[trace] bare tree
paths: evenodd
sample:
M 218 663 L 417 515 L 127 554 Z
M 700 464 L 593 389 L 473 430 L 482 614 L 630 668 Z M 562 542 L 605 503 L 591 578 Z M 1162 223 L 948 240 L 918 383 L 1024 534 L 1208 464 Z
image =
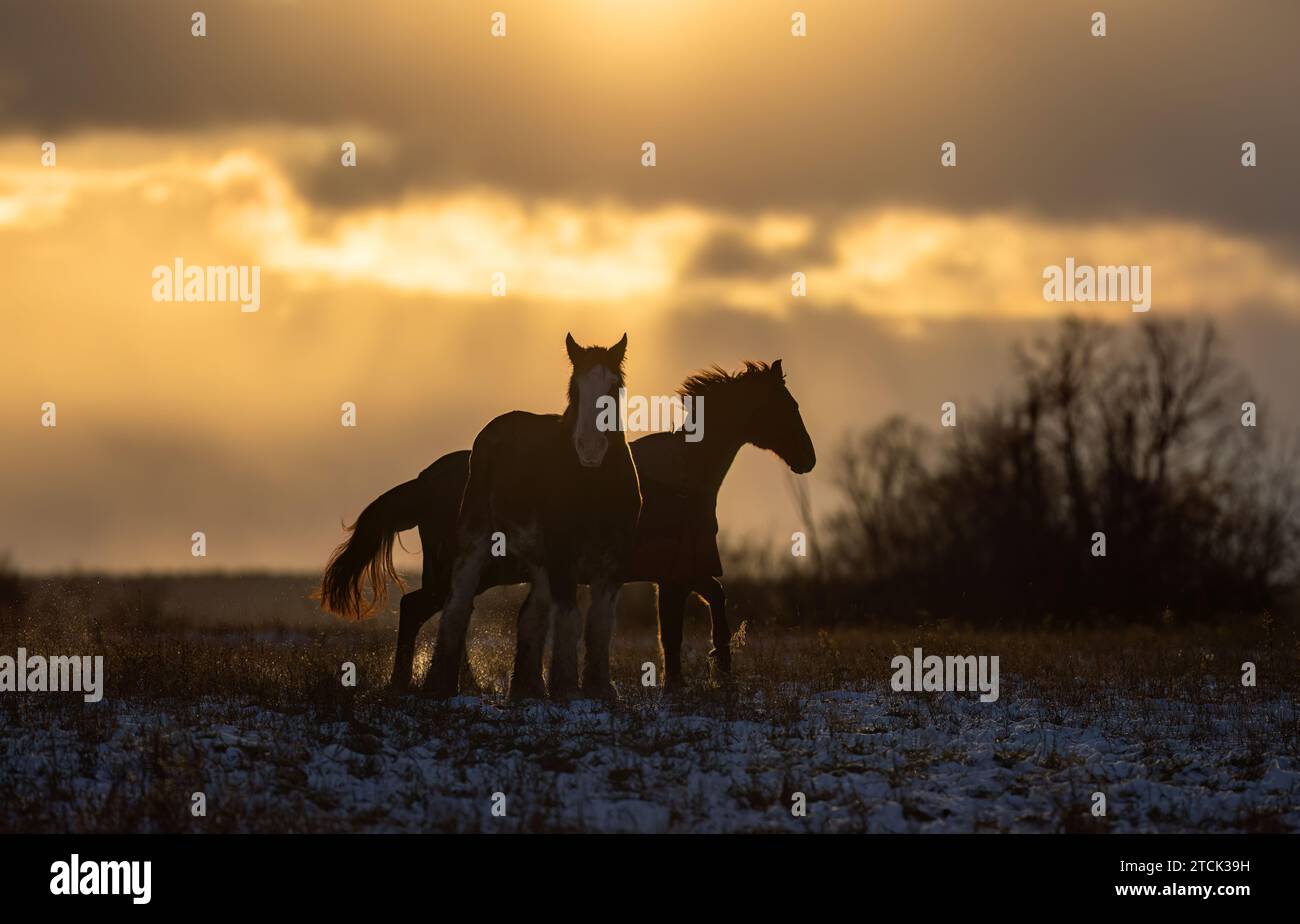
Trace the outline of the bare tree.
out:
M 970 415 L 942 453 L 926 430 L 896 417 L 846 443 L 839 456 L 837 484 L 846 504 L 831 521 L 831 538 L 848 575 L 864 583 L 910 585 L 907 597 L 973 619 L 978 609 L 994 618 L 1062 613 L 1077 619 L 1136 613 L 1151 615 L 1169 607 L 1198 611 L 1247 609 L 1264 605 L 1281 582 L 1295 578 L 1298 536 L 1296 463 L 1300 443 L 1278 452 L 1260 430 L 1240 426 L 1238 396 L 1251 394 L 1245 379 L 1228 361 L 1214 326 L 1147 320 L 1130 333 L 1071 318 L 1055 334 L 1015 353 L 1021 384 L 1012 398 Z M 1091 537 L 1101 531 L 1107 538 L 1106 558 L 1091 555 Z

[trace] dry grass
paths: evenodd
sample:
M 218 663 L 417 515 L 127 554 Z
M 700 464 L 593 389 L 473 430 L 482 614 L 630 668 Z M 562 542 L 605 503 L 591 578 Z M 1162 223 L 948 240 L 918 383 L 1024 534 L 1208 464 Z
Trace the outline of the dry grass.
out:
M 517 778 L 496 785 L 537 786 L 536 772 L 562 778 L 582 762 L 596 740 L 615 744 L 628 763 L 610 769 L 610 784 L 635 794 L 643 783 L 635 760 L 714 746 L 711 730 L 660 722 L 666 707 L 658 690 L 640 685 L 643 663 L 659 661 L 654 632 L 634 619 L 616 635 L 613 669 L 622 702 L 579 737 L 563 721 L 507 710 L 472 716 L 416 696 L 397 697 L 387 689 L 396 632 L 392 614 L 367 624 L 339 624 L 304 600 L 309 581 L 231 579 L 201 588 L 183 581 L 58 581 L 30 585 L 21 604 L 6 607 L 0 627 L 0 653 L 103 654 L 106 668 L 105 704 L 84 704 L 78 695 L 0 696 L 0 714 L 8 730 L 60 728 L 57 752 L 45 756 L 60 772 L 25 773 L 44 756 L 0 736 L 0 828 L 31 831 L 366 830 L 369 822 L 354 811 L 330 822 L 330 795 L 308 786 L 305 769 L 314 752 L 337 747 L 354 781 L 381 778 L 402 748 L 430 747 L 432 759 L 452 763 L 527 750 L 527 762 L 509 764 Z M 694 683 L 670 706 L 673 714 L 755 724 L 798 750 L 807 731 L 809 694 L 845 690 L 889 696 L 890 658 L 919 646 L 929 653 L 999 655 L 1003 702 L 1022 704 L 1043 727 L 1083 724 L 1130 737 L 1151 729 L 1142 747 L 1144 778 L 1156 783 L 1184 774 L 1186 758 L 1162 748 L 1167 702 L 1178 701 L 1187 718 L 1180 732 L 1190 746 L 1229 755 L 1245 781 L 1260 776 L 1273 754 L 1300 752 L 1296 715 L 1262 717 L 1260 701 L 1298 698 L 1300 645 L 1294 628 L 1260 616 L 1229 627 L 1183 627 L 1172 621 L 1156 629 L 1073 632 L 976 632 L 950 625 L 874 627 L 807 632 L 748 625 L 735 636 L 735 681 L 719 690 L 707 678 L 707 629 L 701 618 L 688 623 L 685 666 Z M 964 715 L 947 697 L 896 697 L 872 720 L 850 710 L 821 715 L 816 733 L 838 741 L 833 775 L 867 774 L 880 757 L 873 735 L 928 730 L 959 732 Z M 892 749 L 882 776 L 908 824 L 924 824 L 938 812 L 923 784 L 937 766 L 966 761 L 960 746 L 919 743 Z M 489 703 L 503 703 L 512 654 L 514 591 L 483 600 L 472 631 L 472 664 Z M 1037 741 L 1013 733 L 1010 717 L 992 756 L 996 767 L 1066 775 L 1078 758 L 1059 752 L 1047 734 Z M 241 767 L 276 793 L 269 801 L 254 788 L 224 793 L 220 811 L 198 820 L 189 813 L 189 794 L 215 773 L 214 760 L 223 774 Z M 738 806 L 756 809 L 809 784 L 777 769 L 727 791 Z M 1053 792 L 1057 814 L 1025 821 L 1040 830 L 1106 831 L 1108 823 L 1073 809 L 1087 793 Z M 142 713 L 165 713 L 170 721 L 131 726 L 132 760 L 109 767 L 104 748 Z M 535 807 L 516 821 L 520 830 L 581 830 L 583 825 Z M 854 795 L 838 807 L 841 829 L 866 829 L 873 804 Z M 1285 828 L 1280 812 L 1254 810 L 1236 823 L 1242 831 Z M 97 798 L 79 815 L 69 775 L 95 783 Z M 690 794 L 672 804 L 670 826 L 695 818 Z M 280 721 L 315 730 L 305 739 L 276 738 Z M 1239 666 L 1248 659 L 1257 665 L 1259 686 L 1243 688 Z M 357 665 L 358 686 L 349 689 L 339 682 L 343 662 Z M 479 830 L 478 822 L 440 819 L 439 829 Z M 431 632 L 424 632 L 416 675 L 427 666 Z M 215 744 L 195 737 L 214 728 L 233 729 Z M 528 728 L 526 746 L 512 741 L 522 724 Z M 972 791 L 971 797 L 997 800 L 1003 794 Z M 975 830 L 995 829 L 1002 823 L 975 822 Z

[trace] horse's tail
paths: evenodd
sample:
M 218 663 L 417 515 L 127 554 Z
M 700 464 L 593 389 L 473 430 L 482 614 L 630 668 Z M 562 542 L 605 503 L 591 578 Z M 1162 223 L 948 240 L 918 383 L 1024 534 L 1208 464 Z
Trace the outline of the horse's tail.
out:
M 395 487 L 381 495 L 363 510 L 355 523 L 347 529 L 352 535 L 334 550 L 326 567 L 319 591 L 314 596 L 321 600 L 322 608 L 343 617 L 358 620 L 373 616 L 386 602 L 388 581 L 392 580 L 404 591 L 407 587 L 395 569 L 392 558 L 392 549 L 397 533 L 418 526 L 418 512 L 422 509 L 423 493 L 420 480 L 411 480 Z M 364 593 L 364 585 L 369 582 L 371 590 L 368 600 Z

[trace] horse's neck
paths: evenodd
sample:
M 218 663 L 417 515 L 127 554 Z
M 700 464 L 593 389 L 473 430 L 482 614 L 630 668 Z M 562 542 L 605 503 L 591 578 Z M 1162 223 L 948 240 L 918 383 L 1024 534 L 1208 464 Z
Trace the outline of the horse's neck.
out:
M 739 440 L 725 444 L 713 444 L 707 439 L 695 444 L 688 444 L 688 458 L 693 454 L 694 469 L 699 473 L 700 482 L 708 488 L 709 492 L 716 496 L 736 456 L 744 442 Z
M 707 487 L 716 496 L 738 452 L 747 441 L 744 435 L 747 410 L 738 406 L 732 395 L 715 394 L 706 401 L 704 437 L 696 443 L 685 442 L 686 454 L 693 478 Z

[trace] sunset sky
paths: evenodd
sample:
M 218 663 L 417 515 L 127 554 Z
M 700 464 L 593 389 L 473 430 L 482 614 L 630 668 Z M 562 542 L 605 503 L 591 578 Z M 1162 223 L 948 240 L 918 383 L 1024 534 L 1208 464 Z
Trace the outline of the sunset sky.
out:
M 1289 2 L 998 2 L 508 0 L 92 2 L 4 3 L 0 33 L 0 272 L 4 293 L 0 549 L 25 571 L 317 569 L 364 504 L 449 450 L 467 447 L 486 420 L 508 409 L 561 410 L 567 373 L 563 335 L 605 345 L 627 332 L 629 388 L 664 395 L 699 366 L 781 358 L 823 462 L 808 478 L 817 510 L 834 505 L 833 453 L 844 434 L 898 412 L 936 423 L 941 401 L 988 402 L 1008 379 L 1012 344 L 1048 329 L 1069 307 L 1122 326 L 1175 315 L 1215 317 L 1274 421 L 1300 422 L 1300 58 L 1295 51 L 1300 5 Z M 724 533 L 775 541 L 799 527 L 778 460 L 752 449 L 742 453 L 718 507 Z M 1152 311 L 1136 315 L 1124 304 L 1066 305 L 1043 301 L 1043 267 L 1065 262 L 1152 266 Z M 261 266 L 261 309 L 152 300 L 153 266 L 184 263 Z M 208 534 L 208 558 L 190 557 L 192 531 Z M 343 401 L 357 402 L 359 427 L 339 426 Z M 207 37 L 190 35 L 193 7 L 207 12 Z M 958 166 L 940 167 L 942 142 L 957 142 Z M 1090 35 L 1092 10 L 1107 12 L 1107 37 Z M 807 13 L 807 38 L 791 37 L 792 11 Z M 1258 145 L 1258 167 L 1240 166 L 1242 142 Z M 339 164 L 343 141 L 357 143 L 357 167 Z M 58 404 L 58 427 L 39 425 L 46 401 Z M 794 271 L 807 273 L 807 297 L 790 296 Z M 495 10 L 508 16 L 504 39 L 489 34 Z M 57 166 L 41 166 L 43 142 L 57 143 Z M 644 141 L 657 145 L 657 166 L 641 166 Z M 494 272 L 506 273 L 507 296 L 491 296 Z

